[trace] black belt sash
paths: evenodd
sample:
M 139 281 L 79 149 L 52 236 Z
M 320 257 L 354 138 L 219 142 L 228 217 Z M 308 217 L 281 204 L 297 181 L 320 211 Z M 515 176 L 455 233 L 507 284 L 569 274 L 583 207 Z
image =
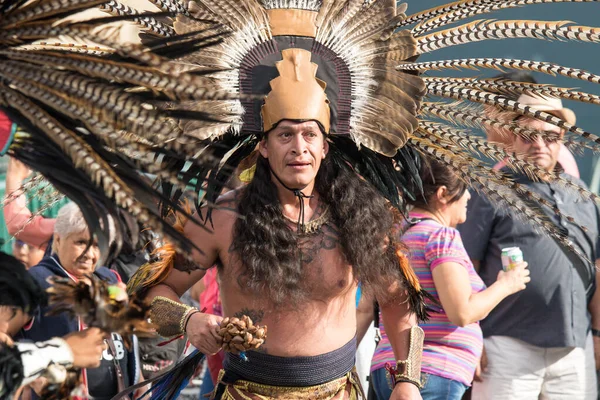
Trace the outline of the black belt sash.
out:
M 280 357 L 252 351 L 247 351 L 247 362 L 239 357 L 227 352 L 223 363 L 225 374 L 222 381 L 231 384 L 240 379 L 266 385 L 292 387 L 303 387 L 323 384 L 339 378 L 345 375 L 353 369 L 355 363 L 356 343 L 356 337 L 337 350 L 317 356 L 295 357 Z

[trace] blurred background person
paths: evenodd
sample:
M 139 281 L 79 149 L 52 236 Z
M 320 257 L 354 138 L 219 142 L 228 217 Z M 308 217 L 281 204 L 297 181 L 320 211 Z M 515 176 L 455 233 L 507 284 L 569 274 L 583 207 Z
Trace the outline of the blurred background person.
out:
M 580 177 L 578 166 L 573 154 L 567 148 L 564 143 L 560 143 L 560 148 L 558 156 L 558 162 L 562 167 L 566 173 L 577 178 Z M 488 126 L 484 126 L 484 131 L 489 141 L 497 142 L 508 148 L 512 147 L 514 135 L 510 132 L 496 127 Z M 529 72 L 523 71 L 512 71 L 495 76 L 495 79 L 537 84 L 537 80 Z M 575 125 L 576 121 L 576 115 L 572 110 L 563 107 L 558 109 L 556 106 L 548 106 L 543 109 L 540 109 L 561 118 L 570 124 Z M 513 113 L 500 112 L 498 109 L 488 106 L 484 106 L 487 117 L 498 119 L 506 122 L 510 122 L 517 116 Z M 519 94 L 503 93 L 505 97 L 511 100 L 522 102 L 524 98 L 519 99 Z M 494 165 L 494 169 L 499 170 L 506 166 L 506 162 L 500 161 Z M 523 105 L 530 105 L 526 101 Z
M 25 265 L 27 269 L 31 268 L 33 266 L 38 264 L 44 256 L 45 252 L 44 250 L 40 248 L 26 243 L 18 239 L 13 239 L 12 250 L 14 257 L 20 261 Z
M 82 332 L 71 333 L 63 338 L 53 338 L 41 343 L 14 342 L 13 337 L 22 327 L 40 308 L 46 304 L 47 297 L 45 292 L 37 282 L 17 259 L 0 251 L 0 361 L 0 398 L 4 398 L 15 391 L 20 387 L 30 384 L 42 376 L 50 365 L 66 368 L 71 366 L 80 368 L 97 367 L 100 363 L 101 354 L 104 349 L 104 339 L 106 335 L 97 328 L 88 329 Z M 23 373 L 16 380 L 12 369 L 16 367 Z
M 509 272 L 499 271 L 496 282 L 487 288 L 477 274 L 463 246 L 460 233 L 454 228 L 467 219 L 467 203 L 470 197 L 466 184 L 446 165 L 424 157 L 420 174 L 423 182 L 423 194 L 410 201 L 412 206 L 401 240 L 407 247 L 410 262 L 418 277 L 421 285 L 442 307 L 431 305 L 430 318 L 426 323 L 419 323 L 425 334 L 421 373 L 422 387 L 421 392 L 423 400 L 460 399 L 471 383 L 481 354 L 483 343 L 482 332 L 478 321 L 482 319 L 504 298 L 523 289 L 530 278 L 526 263 L 521 263 Z M 389 399 L 393 388 L 389 372 L 385 369 L 386 364 L 394 365 L 394 356 L 384 329 L 381 324 L 382 338 L 373 357 L 372 368 L 373 383 L 378 400 Z
M 32 214 L 27 205 L 27 199 L 21 189 L 25 180 L 31 175 L 31 170 L 23 163 L 11 157 L 9 159 L 6 177 L 6 181 L 4 207 L 3 211 L 8 233 L 16 239 L 30 246 L 42 249 L 46 249 L 52 237 L 54 230 L 55 219 Z
M 586 188 L 584 182 L 566 173 L 558 161 L 565 132 L 558 127 L 540 120 L 514 115 L 510 120 L 539 133 L 526 138 L 511 134 L 511 149 L 542 170 L 555 175 L 534 179 L 524 173 L 501 169 L 506 177 L 543 200 L 535 204 L 536 208 L 556 231 L 566 239 L 562 240 L 543 233 L 508 207 L 499 207 L 498 202 L 482 193 L 474 193 L 468 207 L 469 218 L 459 228 L 465 247 L 482 280 L 489 286 L 495 283 L 502 268 L 501 249 L 518 246 L 529 263 L 532 280 L 525 290 L 502 301 L 482 322 L 486 356 L 482 361 L 481 381 L 473 384 L 473 399 L 575 399 L 596 400 L 597 392 L 595 371 L 600 365 L 600 292 L 596 290 L 598 276 L 594 262 L 598 263 L 600 219 L 600 210 L 595 202 L 583 198 L 575 191 L 568 189 L 565 180 Z M 568 114 L 560 99 L 523 94 L 518 98 L 519 103 L 568 119 Z M 533 198 L 524 194 L 521 199 Z
M 70 203 L 61 208 L 55 222 L 55 234 L 52 246 L 52 254 L 28 271 L 45 290 L 50 286 L 48 278 L 56 276 L 77 281 L 94 275 L 110 283 L 120 283 L 120 278 L 116 272 L 99 265 L 100 251 L 96 242 L 90 237 L 86 222 L 76 204 Z M 135 349 L 127 350 L 120 336 L 113 333 L 106 340 L 107 348 L 102 354 L 101 362 L 98 368 L 83 370 L 82 379 L 90 396 L 95 399 L 109 400 L 121 390 L 138 382 L 141 374 Z M 43 341 L 55 337 L 61 337 L 73 332 L 81 331 L 86 328 L 79 319 L 73 319 L 64 313 L 54 316 L 46 315 L 48 309 L 44 306 L 24 328 L 24 338 L 36 341 Z M 137 340 L 133 339 L 134 347 L 137 346 Z

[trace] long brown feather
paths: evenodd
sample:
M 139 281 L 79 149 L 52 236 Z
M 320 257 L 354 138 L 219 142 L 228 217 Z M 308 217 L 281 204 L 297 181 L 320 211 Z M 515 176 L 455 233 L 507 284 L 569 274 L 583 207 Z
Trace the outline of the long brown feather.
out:
M 142 27 L 147 29 L 147 31 L 162 37 L 174 36 L 175 32 L 172 27 L 150 16 L 142 16 L 132 20 Z M 110 0 L 109 2 L 103 3 L 100 7 L 101 10 L 115 16 L 132 15 L 136 15 L 140 13 L 136 10 L 115 0 Z
M 68 11 L 79 11 L 91 8 L 107 1 L 105 0 L 37 0 L 30 3 L 11 12 L 5 13 L 0 19 L 0 28 L 5 29 L 15 27 L 24 22 L 31 23 L 38 20 L 46 19 L 55 15 L 64 13 Z
M 596 149 L 600 149 L 600 137 L 597 136 L 548 113 L 537 110 L 529 106 L 523 105 L 515 101 L 499 95 L 474 89 L 463 88 L 454 86 L 451 84 L 441 83 L 428 87 L 429 94 L 443 97 L 452 98 L 459 100 L 467 100 L 499 107 L 536 119 L 544 121 L 576 134 L 593 142 Z
M 466 59 L 446 60 L 437 61 L 399 64 L 396 69 L 407 71 L 426 71 L 448 69 L 458 69 L 462 68 L 469 69 L 487 68 L 502 71 L 502 68 L 518 70 L 524 70 L 544 73 L 553 76 L 559 75 L 575 79 L 596 83 L 600 83 L 600 75 L 594 74 L 588 71 L 576 68 L 572 68 L 548 62 L 499 58 L 470 58 Z
M 575 2 L 598 1 L 596 0 L 497 0 L 493 2 L 483 2 L 479 0 L 462 1 L 460 7 L 453 10 L 421 22 L 412 29 L 413 35 L 418 36 L 437 28 L 443 26 L 477 15 L 490 13 L 503 9 L 521 7 L 534 4 Z
M 570 21 L 555 21 L 511 20 L 502 21 L 488 20 L 478 20 L 470 23 L 433 33 L 417 38 L 418 47 L 421 54 L 427 53 L 447 47 L 486 40 L 492 40 L 518 38 L 548 39 L 557 40 L 571 40 L 591 42 L 600 42 L 600 29 L 592 27 L 569 25 Z

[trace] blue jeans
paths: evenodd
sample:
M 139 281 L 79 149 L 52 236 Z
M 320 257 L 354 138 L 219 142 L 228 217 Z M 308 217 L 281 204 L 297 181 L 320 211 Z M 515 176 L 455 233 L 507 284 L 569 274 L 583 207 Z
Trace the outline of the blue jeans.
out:
M 453 380 L 426 373 L 421 373 L 421 382 L 423 386 L 421 393 L 423 400 L 460 400 L 468 387 L 460 382 Z M 371 373 L 372 378 L 371 383 L 375 390 L 377 396 L 377 400 L 388 400 L 392 392 L 392 383 L 391 378 L 388 372 L 384 367 Z
M 213 392 L 215 386 L 213 382 L 210 374 L 208 368 L 206 368 L 202 381 L 201 388 L 200 386 L 200 391 L 199 400 L 204 400 L 206 399 L 205 395 L 210 394 Z

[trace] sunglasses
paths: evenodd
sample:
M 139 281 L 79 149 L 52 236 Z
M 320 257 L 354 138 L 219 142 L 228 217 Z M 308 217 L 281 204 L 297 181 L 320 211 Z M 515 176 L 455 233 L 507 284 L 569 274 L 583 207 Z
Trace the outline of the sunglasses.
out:
M 557 142 L 562 138 L 556 132 L 552 131 L 544 131 L 537 135 L 532 135 L 527 138 L 518 135 L 518 139 L 525 144 L 530 144 L 540 138 L 547 144 L 552 144 Z

